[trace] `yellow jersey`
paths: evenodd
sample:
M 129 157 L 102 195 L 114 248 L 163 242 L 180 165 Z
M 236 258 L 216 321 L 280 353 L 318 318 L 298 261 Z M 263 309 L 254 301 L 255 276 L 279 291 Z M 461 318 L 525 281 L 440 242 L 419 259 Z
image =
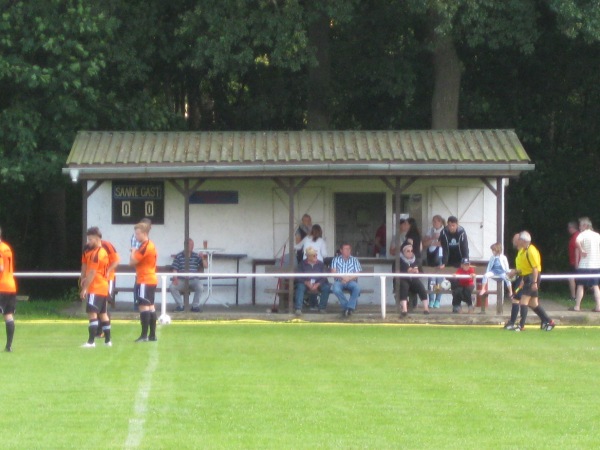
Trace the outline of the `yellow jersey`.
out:
M 537 248 L 531 243 L 526 249 L 520 249 L 517 255 L 515 262 L 517 270 L 521 276 L 526 276 L 532 274 L 534 268 L 537 268 L 538 274 L 542 272 L 541 256 Z

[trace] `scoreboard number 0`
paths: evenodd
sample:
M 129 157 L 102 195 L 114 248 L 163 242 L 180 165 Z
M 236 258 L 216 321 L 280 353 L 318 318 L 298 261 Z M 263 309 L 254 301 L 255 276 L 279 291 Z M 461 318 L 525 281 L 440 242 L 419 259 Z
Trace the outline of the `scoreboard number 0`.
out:
M 121 204 L 121 213 L 123 217 L 130 217 L 131 215 L 131 202 L 129 201 L 122 201 Z
M 145 216 L 149 217 L 153 217 L 154 215 L 154 201 L 145 201 Z

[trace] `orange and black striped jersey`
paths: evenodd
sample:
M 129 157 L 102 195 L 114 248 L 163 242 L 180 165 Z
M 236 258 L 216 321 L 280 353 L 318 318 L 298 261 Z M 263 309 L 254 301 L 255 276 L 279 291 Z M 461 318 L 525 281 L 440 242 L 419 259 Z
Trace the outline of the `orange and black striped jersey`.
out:
M 10 246 L 4 242 L 0 241 L 0 293 L 11 294 L 16 294 L 16 284 L 14 276 L 14 263 L 12 250 Z
M 103 247 L 107 253 L 109 261 L 109 267 L 115 263 L 119 262 L 120 258 L 113 244 L 108 241 L 102 240 L 101 242 Z M 115 272 L 113 269 L 108 275 L 108 281 L 114 281 L 115 277 Z
M 86 269 L 85 278 L 93 271 L 95 271 L 94 276 L 87 288 L 87 293 L 105 296 L 109 296 L 109 285 L 107 277 L 107 271 L 109 263 L 109 259 L 106 251 L 102 246 L 97 248 L 89 248 L 84 254 L 85 261 L 81 261 L 86 265 Z
M 148 240 L 141 244 L 141 245 L 133 254 L 133 259 L 137 262 L 136 269 L 136 283 L 140 284 L 157 285 L 156 267 L 157 259 L 157 251 L 152 241 Z

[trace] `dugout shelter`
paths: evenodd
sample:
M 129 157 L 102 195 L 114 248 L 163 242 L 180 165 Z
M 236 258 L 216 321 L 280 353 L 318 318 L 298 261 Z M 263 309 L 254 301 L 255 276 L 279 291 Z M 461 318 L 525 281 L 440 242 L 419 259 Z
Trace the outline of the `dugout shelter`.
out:
M 433 215 L 456 216 L 468 234 L 472 260 L 488 261 L 491 243 L 504 241 L 504 194 L 507 181 L 535 168 L 514 130 L 487 130 L 295 131 L 156 132 L 152 131 L 78 131 L 63 171 L 73 182 L 81 183 L 83 195 L 83 232 L 89 226 L 99 226 L 105 235 L 122 252 L 128 249 L 133 224 L 144 216 L 153 219 L 151 236 L 159 251 L 159 265 L 168 265 L 171 255 L 181 250 L 185 238 L 192 237 L 198 246 L 204 240 L 231 253 L 248 255 L 240 264 L 241 273 L 256 269 L 252 261 L 274 258 L 280 261 L 280 255 L 293 247 L 295 231 L 304 213 L 311 214 L 313 224 L 320 224 L 331 255 L 342 242 L 351 242 L 356 255 L 374 264 L 377 271 L 389 270 L 392 258 L 374 258 L 372 242 L 377 229 L 385 223 L 388 250 L 398 218 L 407 215 L 415 218 L 423 233 L 429 226 Z M 254 301 L 250 279 L 240 281 L 240 302 Z M 232 294 L 225 289 L 214 293 L 216 301 L 226 301 Z M 254 292 L 263 292 L 261 279 Z M 380 288 L 373 282 L 375 297 Z M 293 258 L 284 258 L 285 264 L 291 264 Z

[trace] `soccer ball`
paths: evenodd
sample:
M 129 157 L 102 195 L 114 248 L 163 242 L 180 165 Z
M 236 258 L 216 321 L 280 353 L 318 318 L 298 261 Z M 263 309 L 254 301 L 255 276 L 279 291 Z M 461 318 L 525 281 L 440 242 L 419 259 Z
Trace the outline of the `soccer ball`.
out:
M 441 282 L 441 284 L 440 285 L 443 291 L 444 290 L 450 290 L 451 286 L 451 282 L 449 280 L 445 279 Z
M 171 318 L 169 315 L 163 314 L 165 315 L 161 315 L 158 320 L 160 324 L 165 325 L 170 324 L 171 322 Z

